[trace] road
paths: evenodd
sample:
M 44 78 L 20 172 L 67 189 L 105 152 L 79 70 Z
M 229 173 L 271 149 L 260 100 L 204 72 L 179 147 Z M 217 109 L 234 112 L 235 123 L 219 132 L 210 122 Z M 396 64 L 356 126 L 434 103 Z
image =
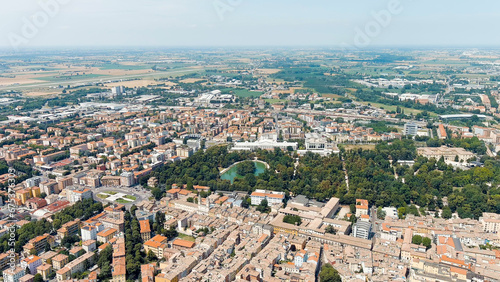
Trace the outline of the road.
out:
M 374 234 L 378 234 L 378 230 L 379 228 L 377 224 L 377 208 L 374 206 L 371 207 L 370 216 L 370 221 L 372 225 L 372 233 Z
M 349 193 L 350 186 L 349 185 L 349 179 L 347 171 L 345 164 L 345 160 L 343 155 L 341 158 L 344 174 L 345 172 L 345 177 L 347 192 L 346 194 Z

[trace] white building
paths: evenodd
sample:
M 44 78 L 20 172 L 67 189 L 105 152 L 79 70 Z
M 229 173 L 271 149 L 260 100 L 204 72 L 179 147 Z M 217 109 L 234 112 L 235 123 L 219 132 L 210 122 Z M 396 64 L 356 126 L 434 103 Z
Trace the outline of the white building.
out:
M 269 205 L 280 204 L 283 202 L 284 198 L 284 194 L 283 192 L 279 192 L 262 190 L 256 190 L 256 191 L 252 193 L 250 197 L 251 199 L 251 204 L 254 205 L 258 205 L 265 199 L 267 200 Z
M 306 260 L 307 262 L 307 253 L 303 250 L 299 252 L 295 255 L 294 262 L 295 267 L 299 268 L 302 267 L 303 264 Z
M 298 144 L 297 142 L 278 142 L 273 140 L 263 139 L 265 140 L 261 140 L 254 142 L 247 142 L 249 141 L 241 142 L 235 142 L 231 150 L 238 151 L 244 150 L 245 151 L 253 151 L 259 149 L 267 150 L 271 150 L 275 148 L 278 148 L 284 150 L 288 150 L 290 147 L 293 151 L 297 150 Z
M 83 226 L 81 229 L 82 242 L 83 241 L 92 240 L 96 240 L 97 238 L 98 228 L 94 226 Z
M 385 212 L 386 216 L 386 218 L 398 219 L 398 212 L 396 208 L 394 207 L 385 207 L 381 210 Z
M 3 271 L 3 276 L 4 282 L 18 282 L 20 278 L 24 276 L 25 274 L 25 269 L 24 269 L 20 267 L 15 267 L 17 268 L 9 268 Z
M 299 150 L 298 153 L 299 155 L 303 155 L 308 152 L 316 153 L 324 156 L 328 155 L 332 153 L 338 153 L 340 152 L 336 145 L 328 140 L 326 137 L 317 133 L 307 133 L 305 141 L 306 150 Z
M 407 135 L 414 136 L 418 134 L 418 128 L 419 128 L 417 124 L 413 123 L 406 123 L 404 126 L 404 135 Z
M 75 190 L 68 190 L 67 193 L 67 198 L 69 202 L 74 203 L 78 201 L 81 201 L 88 198 L 92 198 L 92 191 L 89 189 L 79 189 Z
M 371 223 L 364 221 L 359 221 L 354 225 L 353 232 L 353 236 L 357 238 L 365 239 L 369 239 L 369 237 L 371 229 Z
M 112 94 L 116 96 L 116 95 L 120 95 L 124 93 L 125 92 L 124 90 L 124 86 L 115 86 L 117 87 L 112 87 Z

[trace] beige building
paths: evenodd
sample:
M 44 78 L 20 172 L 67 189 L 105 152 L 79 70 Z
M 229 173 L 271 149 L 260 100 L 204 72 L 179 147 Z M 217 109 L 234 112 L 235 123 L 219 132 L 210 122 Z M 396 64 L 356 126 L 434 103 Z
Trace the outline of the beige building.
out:
M 489 213 L 483 213 L 483 216 L 479 218 L 479 220 L 483 228 L 484 233 L 485 232 L 494 233 L 498 233 L 500 230 L 500 216 L 499 214 Z
M 462 148 L 451 148 L 444 146 L 440 147 L 427 147 L 417 148 L 417 152 L 419 156 L 420 155 L 429 159 L 434 158 L 438 160 L 443 157 L 445 161 L 455 161 L 458 157 L 458 160 L 464 162 L 471 158 L 475 156 L 474 154 Z
M 97 241 L 102 243 L 106 243 L 107 242 L 113 238 L 117 232 L 117 230 L 113 228 L 109 228 L 97 233 Z
M 58 270 L 64 267 L 68 262 L 68 256 L 63 254 L 60 254 L 52 258 L 52 264 L 54 269 L 57 270 Z
M 163 258 L 163 249 L 165 249 L 168 238 L 160 235 L 157 235 L 152 238 L 146 242 L 144 244 L 145 252 L 147 253 L 151 250 L 159 259 Z

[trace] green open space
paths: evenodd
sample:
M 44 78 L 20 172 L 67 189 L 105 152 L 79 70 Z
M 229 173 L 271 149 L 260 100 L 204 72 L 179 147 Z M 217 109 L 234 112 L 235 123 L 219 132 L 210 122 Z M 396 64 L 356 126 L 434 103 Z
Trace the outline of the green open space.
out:
M 129 199 L 135 201 L 137 198 L 135 196 L 129 195 L 125 195 L 123 198 Z
M 98 198 L 105 199 L 109 197 L 109 195 L 103 194 L 101 193 L 97 195 Z
M 53 76 L 39 77 L 35 77 L 34 79 L 52 82 L 61 81 L 61 82 L 70 80 L 74 80 L 87 79 L 102 77 L 106 77 L 105 75 L 95 74 L 81 74 L 77 75 L 67 75 Z
M 180 239 L 182 239 L 188 241 L 194 242 L 197 240 L 192 236 L 186 234 L 180 233 L 178 235 L 179 240 Z

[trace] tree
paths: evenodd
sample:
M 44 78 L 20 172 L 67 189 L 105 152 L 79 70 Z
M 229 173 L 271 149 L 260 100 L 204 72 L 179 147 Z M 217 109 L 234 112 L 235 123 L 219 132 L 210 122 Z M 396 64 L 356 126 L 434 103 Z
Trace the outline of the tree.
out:
M 269 213 L 271 209 L 270 208 L 268 205 L 268 203 L 267 199 L 263 199 L 265 200 L 262 200 L 260 204 L 257 206 L 256 210 L 263 213 Z
M 148 263 L 149 262 L 157 261 L 157 257 L 152 250 L 149 250 L 147 256 Z
M 377 218 L 383 220 L 384 220 L 386 216 L 386 212 L 381 209 L 383 208 L 379 207 L 377 210 Z
M 356 214 L 356 204 L 350 204 L 350 213 L 352 214 Z
M 136 205 L 134 205 L 136 204 L 132 205 L 130 209 L 130 213 L 133 215 L 135 215 L 137 210 L 138 209 Z
M 414 235 L 412 238 L 412 243 L 418 245 L 422 244 L 423 238 L 422 240 L 422 236 L 418 235 Z
M 169 240 L 174 238 L 178 236 L 178 232 L 177 231 L 174 227 L 170 227 L 165 233 L 165 235 Z
M 321 282 L 342 282 L 342 280 L 337 270 L 333 268 L 330 264 L 324 264 L 322 267 L 319 275 L 320 279 Z
M 160 233 L 161 229 L 163 228 L 166 217 L 165 219 L 165 213 L 160 211 L 159 210 L 156 214 L 155 219 L 156 227 L 156 233 Z
M 101 271 L 99 275 L 99 280 L 106 280 L 112 277 L 112 275 L 110 263 L 109 261 L 106 261 L 101 268 Z
M 302 221 L 301 220 L 300 216 L 294 215 L 285 215 L 283 219 L 283 222 L 290 224 L 296 225 L 294 224 L 300 225 Z
M 427 248 L 425 249 L 430 249 L 432 245 L 432 242 L 430 238 L 426 237 L 425 236 L 422 240 L 422 244 Z
M 163 192 L 160 188 L 154 187 L 156 188 L 152 188 L 151 191 L 156 200 L 160 200 L 163 196 Z
M 350 220 L 352 227 L 357 221 L 357 219 L 355 215 L 353 214 L 352 213 L 349 219 L 349 222 Z
M 442 211 L 442 218 L 449 219 L 452 217 L 452 212 L 449 206 L 445 206 Z
M 99 253 L 99 257 L 97 261 L 97 265 L 102 269 L 108 262 L 108 267 L 109 265 L 109 261 L 113 260 L 112 259 L 113 248 L 110 246 L 112 245 L 108 245 L 106 248 Z
M 337 231 L 332 225 L 328 225 L 325 229 L 325 232 L 328 233 L 336 235 Z
M 242 202 L 241 207 L 245 208 L 249 208 L 249 207 L 251 204 L 251 198 L 247 196 L 246 197 L 242 199 Z
M 256 169 L 255 163 L 251 161 L 244 161 L 240 163 L 239 163 L 236 168 L 237 174 L 241 176 L 244 176 L 248 174 L 254 174 Z

